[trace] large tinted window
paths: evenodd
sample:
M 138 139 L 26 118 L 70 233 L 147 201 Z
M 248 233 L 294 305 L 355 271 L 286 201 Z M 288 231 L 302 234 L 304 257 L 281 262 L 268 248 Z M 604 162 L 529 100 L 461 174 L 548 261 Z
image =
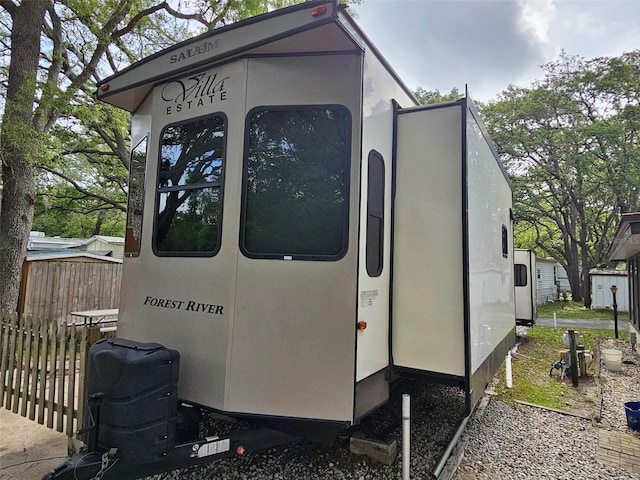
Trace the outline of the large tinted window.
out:
M 350 117 L 349 113 L 344 107 L 314 107 L 263 108 L 252 110 L 247 120 L 245 155 L 245 185 L 241 247 L 246 256 L 268 258 L 315 258 L 336 259 L 346 251 L 348 202 Z
M 221 228 L 221 211 L 225 133 L 225 121 L 223 116 L 218 115 L 166 127 L 161 134 L 160 161 L 157 188 L 157 199 L 154 249 L 158 255 L 214 255 L 219 248 Z

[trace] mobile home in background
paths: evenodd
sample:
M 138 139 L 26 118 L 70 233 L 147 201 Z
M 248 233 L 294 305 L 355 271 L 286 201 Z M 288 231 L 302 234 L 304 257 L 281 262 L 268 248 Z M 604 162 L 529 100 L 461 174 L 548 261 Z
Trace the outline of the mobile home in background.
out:
M 87 427 L 90 451 L 51 478 L 86 478 L 112 448 L 118 449 L 104 478 L 126 478 L 233 455 L 237 448 L 265 445 L 247 433 L 220 435 L 214 439 L 184 438 L 177 420 L 187 410 L 203 409 L 251 420 L 274 431 L 327 442 L 387 402 L 395 379 L 415 375 L 461 387 L 469 415 L 515 340 L 511 185 L 470 97 L 444 104 L 422 107 L 339 2 L 314 0 L 212 31 L 153 55 L 99 84 L 97 98 L 132 113 L 131 173 L 118 339 L 100 342 L 92 351 L 90 389 L 101 421 Z M 161 408 L 135 389 L 137 384 L 149 385 L 148 371 L 158 371 L 157 390 L 167 392 Z M 121 410 L 122 398 L 130 396 L 136 409 L 150 416 L 144 422 Z M 130 450 L 146 452 L 138 458 Z

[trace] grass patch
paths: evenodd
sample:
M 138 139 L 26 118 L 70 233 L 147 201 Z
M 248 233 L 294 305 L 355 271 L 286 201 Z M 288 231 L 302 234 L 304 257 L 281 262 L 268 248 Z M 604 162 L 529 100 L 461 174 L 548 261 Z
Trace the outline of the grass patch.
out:
M 588 376 L 579 378 L 580 385 L 576 388 L 572 386 L 571 378 L 569 374 L 564 380 L 560 380 L 560 370 L 554 370 L 550 376 L 551 364 L 560 358 L 560 350 L 565 348 L 562 336 L 566 328 L 545 327 L 536 325 L 522 339 L 519 347 L 512 360 L 513 388 L 507 389 L 505 383 L 505 367 L 504 362 L 495 378 L 494 389 L 501 399 L 512 404 L 517 400 L 532 403 L 546 407 L 569 411 L 578 411 L 582 413 L 593 411 L 596 401 L 597 393 L 593 376 L 594 366 L 590 367 Z M 599 329 L 580 329 L 580 342 L 588 349 L 595 353 L 596 338 L 613 338 L 614 334 L 613 330 Z M 628 338 L 628 332 L 620 332 L 619 337 L 623 339 Z
M 538 318 L 553 318 L 553 314 L 556 313 L 557 318 L 592 320 L 613 320 L 613 311 L 609 309 L 586 309 L 582 303 L 568 300 L 564 301 L 558 301 L 537 306 L 537 314 Z M 628 312 L 618 312 L 618 320 L 628 320 Z

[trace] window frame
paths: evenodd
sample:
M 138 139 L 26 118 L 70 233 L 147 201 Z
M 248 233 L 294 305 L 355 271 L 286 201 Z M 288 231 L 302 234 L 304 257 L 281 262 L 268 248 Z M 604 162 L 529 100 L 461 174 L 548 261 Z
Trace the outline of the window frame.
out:
M 226 172 L 228 129 L 228 119 L 225 113 L 219 111 L 204 115 L 185 119 L 164 125 L 160 132 L 158 140 L 158 149 L 156 163 L 157 172 L 154 187 L 154 193 L 155 199 L 153 229 L 151 241 L 154 254 L 160 257 L 215 257 L 221 249 L 224 200 L 224 188 Z M 211 182 L 196 184 L 201 186 L 181 185 L 163 188 L 159 188 L 161 170 L 160 166 L 164 132 L 169 128 L 207 120 L 216 118 L 222 119 L 222 128 L 223 136 L 222 149 L 220 157 L 222 162 L 219 182 Z M 217 236 L 218 240 L 213 250 L 199 251 L 200 250 L 170 251 L 158 250 L 156 241 L 161 193 L 176 191 L 192 190 L 201 191 L 208 188 L 217 188 L 219 193 L 219 212 L 217 230 Z
M 125 258 L 131 258 L 140 256 L 142 244 L 142 232 L 144 221 L 144 213 L 146 190 L 146 173 L 148 161 L 149 147 L 149 135 L 145 135 L 131 150 L 130 155 L 129 178 L 127 186 L 127 207 L 126 214 L 125 235 L 124 254 Z M 138 179 L 138 184 L 136 187 L 140 192 L 141 203 L 139 213 L 134 213 L 135 206 L 132 203 L 132 195 L 131 195 L 134 172 L 134 156 L 144 143 L 144 154 L 143 167 L 141 170 L 141 178 Z M 131 225 L 134 217 L 139 217 L 140 226 L 137 238 L 135 235 L 134 229 Z
M 247 112 L 245 119 L 242 173 L 241 206 L 239 236 L 239 248 L 244 256 L 251 259 L 323 261 L 338 261 L 347 254 L 349 242 L 349 224 L 351 193 L 351 180 L 353 121 L 351 111 L 345 105 L 337 104 L 294 104 L 290 105 L 262 105 L 254 107 Z M 246 225 L 248 201 L 247 197 L 250 138 L 251 125 L 253 117 L 257 112 L 275 112 L 298 111 L 302 110 L 338 110 L 343 112 L 345 116 L 345 140 L 344 175 L 343 179 L 345 200 L 342 209 L 342 244 L 340 250 L 334 255 L 287 252 L 269 253 L 250 251 L 246 246 Z
M 384 243 L 385 221 L 385 195 L 386 191 L 385 187 L 386 171 L 384 159 L 382 155 L 376 150 L 371 150 L 368 155 L 367 160 L 367 215 L 365 236 L 365 266 L 367 273 L 370 277 L 378 277 L 382 274 L 384 265 Z M 372 192 L 372 165 L 374 161 L 379 162 L 381 169 L 381 174 L 380 191 L 376 192 Z M 376 245 L 369 244 L 373 227 L 372 217 L 379 221 L 377 231 L 377 240 Z M 372 207 L 372 199 L 378 199 L 382 208 L 378 210 Z M 370 263 L 376 260 L 376 268 L 370 268 Z
M 502 255 L 505 259 L 509 257 L 509 240 L 508 242 L 509 231 L 506 225 L 502 224 L 501 239 L 502 237 Z
M 528 284 L 528 268 L 526 264 L 516 263 L 514 266 L 514 285 L 517 287 L 526 287 Z M 520 282 L 524 279 L 524 283 Z M 521 272 L 524 271 L 524 273 Z

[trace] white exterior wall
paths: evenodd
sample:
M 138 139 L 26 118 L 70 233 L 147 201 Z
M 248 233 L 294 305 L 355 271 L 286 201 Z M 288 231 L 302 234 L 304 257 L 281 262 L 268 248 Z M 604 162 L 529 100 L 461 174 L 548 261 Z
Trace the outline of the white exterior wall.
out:
M 395 365 L 447 375 L 462 376 L 466 374 L 465 351 L 467 340 L 470 354 L 470 376 L 474 374 L 515 328 L 512 231 L 510 210 L 512 203 L 511 189 L 471 111 L 467 113 L 465 126 L 462 105 L 456 104 L 435 108 L 400 113 L 398 120 L 397 187 L 396 191 L 393 296 L 393 352 Z M 508 254 L 503 256 L 502 226 L 507 228 Z M 465 334 L 465 304 L 469 315 L 469 339 Z M 468 206 L 468 225 L 463 224 L 464 210 Z M 465 278 L 468 278 L 468 296 L 465 296 Z M 467 247 L 468 266 L 465 263 L 465 243 Z M 467 157 L 463 159 L 465 138 Z M 463 203 L 466 185 L 467 205 Z
M 536 272 L 537 304 L 540 305 L 557 300 L 557 288 L 555 284 L 556 276 L 555 278 L 556 273 L 555 269 L 558 264 L 555 260 L 551 260 L 543 258 L 536 258 Z
M 513 236 L 510 210 L 512 206 L 512 191 L 484 136 L 472 114 L 468 111 L 466 128 L 467 148 L 467 188 L 469 268 L 469 303 L 471 355 L 471 375 L 475 372 L 514 328 L 515 308 L 513 268 Z M 503 254 L 502 232 L 503 226 L 507 228 L 507 255 Z
M 110 250 L 113 258 L 122 259 L 124 258 L 124 237 L 121 242 L 108 242 L 101 238 L 97 237 L 90 242 L 86 244 L 86 251 L 92 252 L 93 251 L 105 251 Z
M 393 303 L 393 352 L 395 365 L 428 371 L 461 376 L 465 374 L 465 356 L 464 325 L 462 191 L 461 109 L 458 104 L 449 107 L 415 112 L 399 115 L 398 124 L 397 187 L 395 209 L 395 225 Z
M 629 286 L 628 277 L 625 271 L 625 275 L 615 274 L 616 275 L 600 274 L 590 274 L 590 278 L 592 302 L 591 309 L 613 309 L 613 297 L 610 286 L 614 285 L 617 287 L 616 300 L 618 311 L 629 312 Z
M 360 381 L 389 366 L 389 290 L 391 258 L 391 226 L 393 134 L 394 111 L 391 99 L 395 99 L 403 106 L 412 106 L 414 102 L 404 91 L 372 52 L 367 50 L 364 59 L 364 81 L 362 114 L 363 120 L 361 166 L 362 170 L 361 183 L 358 291 L 358 321 L 367 322 L 367 328 L 357 332 L 357 344 L 356 381 Z M 385 193 L 384 216 L 385 221 L 383 270 L 379 277 L 370 277 L 366 270 L 367 199 L 368 157 L 371 150 L 377 151 L 384 158 L 385 172 Z

